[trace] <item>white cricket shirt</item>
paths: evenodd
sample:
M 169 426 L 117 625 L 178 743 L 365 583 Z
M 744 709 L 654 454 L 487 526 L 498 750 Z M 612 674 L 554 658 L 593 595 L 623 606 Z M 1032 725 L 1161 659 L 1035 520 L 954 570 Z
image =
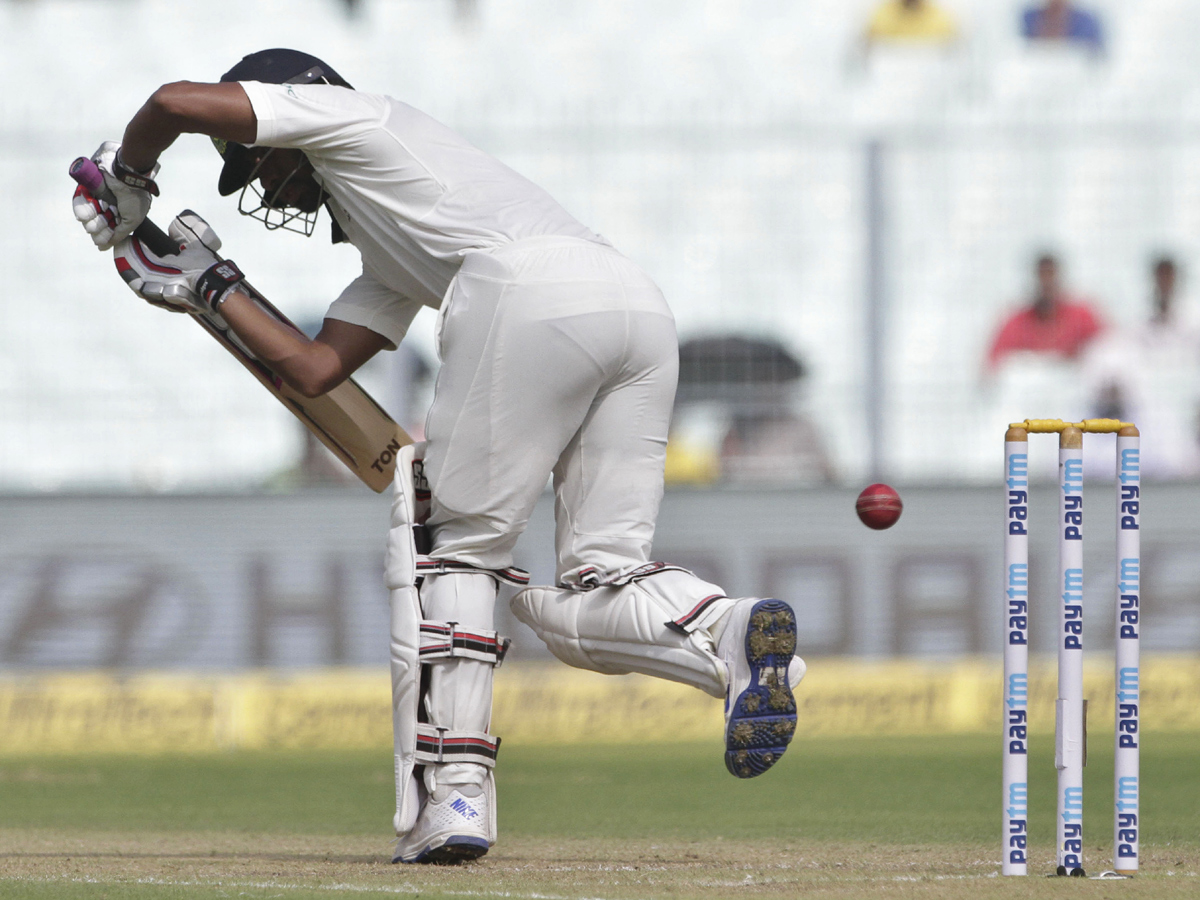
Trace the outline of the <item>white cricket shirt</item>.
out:
M 329 309 L 329 317 L 365 326 L 398 344 L 421 305 L 438 308 L 466 253 L 497 248 L 528 237 L 565 236 L 606 243 L 565 211 L 549 194 L 427 115 L 395 99 L 327 85 L 279 85 L 241 81 L 258 121 L 255 145 L 303 150 L 331 198 L 330 206 L 340 226 L 362 255 L 363 274 L 346 288 Z

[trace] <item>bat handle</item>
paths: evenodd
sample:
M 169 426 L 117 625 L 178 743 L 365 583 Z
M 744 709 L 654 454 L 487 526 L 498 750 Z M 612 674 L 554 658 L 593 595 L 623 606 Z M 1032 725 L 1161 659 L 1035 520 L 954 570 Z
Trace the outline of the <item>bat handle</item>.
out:
M 108 199 L 108 192 L 105 187 L 102 173 L 93 160 L 82 156 L 75 159 L 71 164 L 69 170 L 70 176 L 94 196 L 99 198 Z
M 73 161 L 69 169 L 70 176 L 96 198 L 112 203 L 112 196 L 106 187 L 102 173 L 94 161 L 86 157 L 80 157 Z M 179 253 L 179 244 L 171 238 L 149 219 L 145 219 L 133 233 L 151 252 L 160 257 L 171 256 Z

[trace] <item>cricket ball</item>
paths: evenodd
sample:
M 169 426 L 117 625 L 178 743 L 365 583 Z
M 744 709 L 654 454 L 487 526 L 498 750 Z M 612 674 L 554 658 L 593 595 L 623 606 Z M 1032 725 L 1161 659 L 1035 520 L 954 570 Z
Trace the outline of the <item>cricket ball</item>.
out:
M 903 510 L 903 505 L 899 494 L 889 485 L 877 483 L 868 486 L 859 495 L 856 502 L 856 509 L 859 519 L 870 528 L 880 530 L 889 528 L 897 522 Z

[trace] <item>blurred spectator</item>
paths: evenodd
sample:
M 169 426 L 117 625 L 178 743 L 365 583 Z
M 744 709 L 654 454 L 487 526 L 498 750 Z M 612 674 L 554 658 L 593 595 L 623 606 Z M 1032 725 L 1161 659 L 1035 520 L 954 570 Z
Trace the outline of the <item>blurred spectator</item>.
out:
M 664 482 L 668 485 L 677 486 L 681 485 L 706 486 L 715 483 L 720 477 L 719 450 L 713 446 L 717 442 L 700 432 L 691 421 L 680 425 L 681 416 L 677 413 L 669 436 L 664 469 Z
M 1172 257 L 1160 256 L 1150 265 L 1152 283 L 1149 318 L 1135 327 L 1111 329 L 1087 351 L 1084 357 L 1083 375 L 1093 404 L 1090 414 L 1133 422 L 1145 437 L 1142 448 L 1142 468 L 1149 478 L 1186 478 L 1200 476 L 1200 326 L 1180 309 L 1178 266 Z
M 1011 354 L 1023 351 L 1052 355 L 1071 360 L 1077 359 L 1086 346 L 1104 329 L 1104 322 L 1088 301 L 1070 296 L 1061 288 L 1059 260 L 1053 253 L 1043 253 L 1037 258 L 1035 266 L 1036 283 L 1034 295 L 1027 305 L 1014 313 L 1002 324 L 994 338 L 987 354 L 987 368 L 991 373 Z
M 954 17 L 930 0 L 884 0 L 873 12 L 866 32 L 866 41 L 868 45 L 885 42 L 921 43 L 939 45 L 951 44 L 958 36 L 958 28 Z
M 667 483 L 707 484 L 719 479 L 727 482 L 787 485 L 827 483 L 836 479 L 819 428 L 799 407 L 798 392 L 806 371 L 798 359 L 775 340 L 725 336 L 688 340 L 680 346 L 680 375 L 675 418 L 668 448 Z
M 1104 37 L 1100 20 L 1096 14 L 1073 4 L 1067 0 L 1047 0 L 1039 6 L 1032 6 L 1024 10 L 1022 18 L 1022 32 L 1024 37 L 1033 41 L 1055 41 L 1082 46 L 1098 54 L 1104 52 Z
M 783 407 L 736 412 L 721 446 L 721 474 L 724 481 L 742 484 L 752 483 L 790 485 L 798 484 L 831 483 L 836 480 L 836 473 L 825 450 L 823 438 L 815 422 L 805 414 Z

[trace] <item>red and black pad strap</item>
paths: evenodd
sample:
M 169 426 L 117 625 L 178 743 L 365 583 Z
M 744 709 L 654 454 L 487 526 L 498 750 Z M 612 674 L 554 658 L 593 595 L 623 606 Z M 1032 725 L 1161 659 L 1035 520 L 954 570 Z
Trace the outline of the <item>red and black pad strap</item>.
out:
M 693 574 L 688 570 L 682 567 L 661 562 L 649 562 L 622 574 L 606 578 L 601 578 L 599 571 L 592 567 L 588 567 L 580 571 L 579 576 L 580 585 L 582 590 L 588 590 L 599 587 L 624 586 L 634 582 L 662 572 L 677 571 Z M 573 589 L 581 589 L 574 586 L 564 586 Z
M 423 577 L 433 574 L 469 573 L 476 572 L 488 574 L 499 581 L 518 587 L 528 586 L 530 573 L 513 565 L 502 569 L 487 569 L 463 562 L 418 556 L 417 571 L 418 576 Z
M 420 647 L 419 654 L 421 662 L 428 663 L 439 659 L 468 658 L 491 663 L 497 667 L 501 665 L 511 643 L 511 639 L 499 636 L 496 632 L 482 631 L 476 632 L 460 628 L 456 622 L 427 621 L 420 623 Z
M 724 594 L 714 594 L 705 598 L 697 604 L 686 614 L 674 620 L 664 623 L 667 627 L 676 632 L 684 635 L 689 634 L 693 627 L 715 603 L 726 598 Z
M 437 765 L 459 762 L 473 763 L 490 768 L 494 767 L 501 739 L 483 732 L 457 732 L 423 723 L 418 723 L 417 728 L 416 764 L 421 765 Z

